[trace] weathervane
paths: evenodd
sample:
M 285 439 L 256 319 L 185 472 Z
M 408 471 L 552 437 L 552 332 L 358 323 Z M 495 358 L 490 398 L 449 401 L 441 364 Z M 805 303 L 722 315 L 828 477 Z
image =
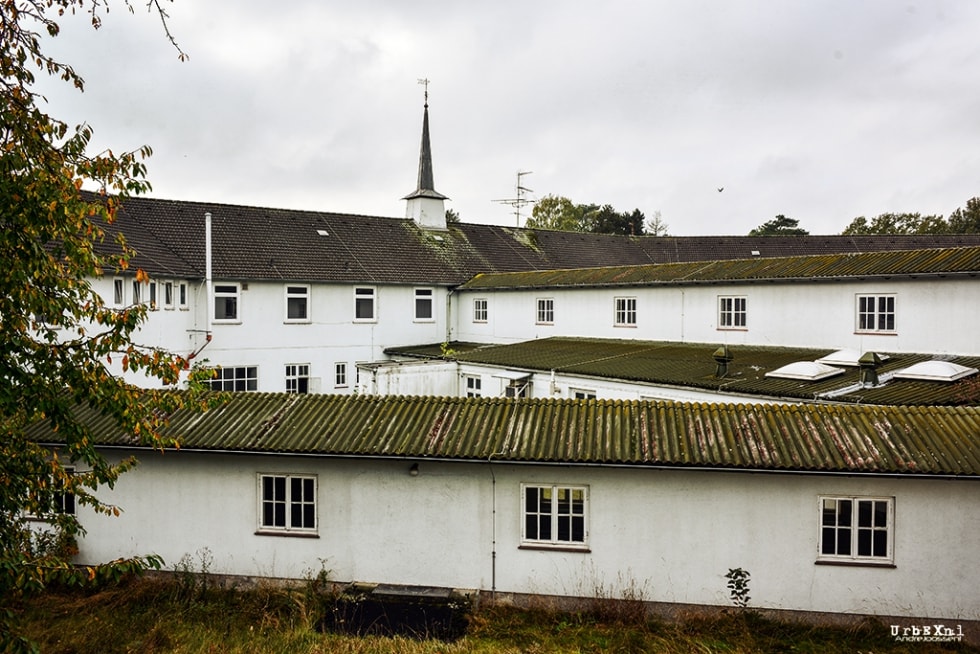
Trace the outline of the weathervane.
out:
M 428 87 L 430 80 L 426 78 L 420 78 L 416 81 L 420 84 L 424 86 L 424 90 L 425 104 L 427 107 L 428 101 Z

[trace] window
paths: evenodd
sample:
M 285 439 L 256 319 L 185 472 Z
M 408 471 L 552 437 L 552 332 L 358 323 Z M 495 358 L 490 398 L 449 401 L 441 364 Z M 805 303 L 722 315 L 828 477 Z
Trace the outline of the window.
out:
M 116 306 L 122 306 L 125 304 L 124 285 L 124 280 L 117 278 L 113 280 L 113 304 Z
M 521 379 L 510 381 L 504 389 L 504 393 L 505 397 L 520 398 L 525 398 L 529 396 L 531 384 L 529 376 Z
M 257 366 L 240 366 L 238 367 L 224 367 L 215 369 L 216 374 L 210 382 L 211 390 L 220 391 L 257 391 Z
M 480 376 L 472 375 L 464 375 L 465 387 L 465 397 L 482 397 L 482 381 Z
M 745 329 L 747 325 L 747 301 L 745 297 L 724 297 L 719 297 L 719 305 L 718 329 Z
M 228 284 L 224 285 L 215 285 L 214 290 L 214 321 L 220 321 L 234 322 L 239 320 L 239 295 L 240 293 L 238 284 Z
M 880 296 L 857 296 L 857 332 L 895 332 L 895 303 L 896 297 L 892 295 L 884 295 Z
M 371 322 L 376 320 L 376 289 L 367 287 L 355 288 L 354 295 L 354 309 L 355 321 Z
M 40 520 L 44 520 L 55 514 L 62 514 L 75 515 L 76 507 L 76 501 L 74 493 L 66 489 L 67 479 L 61 479 L 49 477 L 50 484 L 42 491 L 34 496 L 38 501 L 39 506 L 37 512 L 28 514 L 27 517 Z M 69 477 L 74 474 L 74 467 L 63 467 L 64 476 Z
M 431 321 L 434 319 L 433 304 L 433 289 L 415 289 L 415 321 Z
M 347 364 L 344 362 L 339 362 L 335 364 L 335 387 L 347 387 Z
M 573 387 L 570 391 L 574 399 L 596 399 L 596 393 L 594 390 L 580 389 L 574 389 Z
M 316 478 L 312 476 L 272 475 L 260 475 L 260 491 L 259 530 L 264 531 L 302 532 L 316 533 Z
M 174 309 L 174 283 L 171 281 L 167 281 L 163 283 L 163 294 L 164 296 L 163 301 L 165 309 Z
M 136 305 L 141 303 L 143 294 L 142 291 L 142 286 L 141 282 L 133 280 L 132 285 L 132 303 Z
M 559 546 L 585 548 L 587 544 L 587 510 L 588 488 L 583 486 L 531 485 L 522 485 L 524 522 L 522 533 L 522 544 L 534 546 Z
M 310 291 L 309 286 L 303 285 L 286 285 L 285 290 L 286 316 L 285 322 L 309 322 L 310 318 L 309 309 L 309 299 Z
M 150 281 L 148 285 L 149 292 L 148 296 L 148 300 L 151 310 L 158 310 L 157 295 L 157 282 Z
M 186 282 L 180 282 L 178 286 L 178 305 L 180 309 L 184 310 L 188 310 L 188 287 Z
M 473 299 L 473 322 L 484 323 L 488 321 L 488 300 L 484 298 Z
M 286 390 L 287 393 L 297 393 L 304 394 L 309 393 L 309 374 L 310 368 L 309 364 L 288 364 L 285 366 Z
M 637 323 L 637 314 L 636 316 L 637 301 L 635 297 L 616 297 L 614 300 L 614 325 L 618 327 L 635 327 Z
M 537 298 L 536 323 L 539 324 L 553 324 L 554 320 L 554 300 L 551 298 Z
M 820 497 L 821 526 L 819 556 L 820 560 L 859 562 L 892 562 L 893 519 L 893 498 L 835 497 Z

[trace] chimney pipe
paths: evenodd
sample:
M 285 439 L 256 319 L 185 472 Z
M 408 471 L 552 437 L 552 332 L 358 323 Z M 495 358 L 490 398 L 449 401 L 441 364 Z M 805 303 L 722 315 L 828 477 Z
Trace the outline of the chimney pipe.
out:
M 724 378 L 728 373 L 728 364 L 733 360 L 733 356 L 730 351 L 727 345 L 723 345 L 713 352 L 713 357 L 717 365 L 715 376 L 718 378 Z

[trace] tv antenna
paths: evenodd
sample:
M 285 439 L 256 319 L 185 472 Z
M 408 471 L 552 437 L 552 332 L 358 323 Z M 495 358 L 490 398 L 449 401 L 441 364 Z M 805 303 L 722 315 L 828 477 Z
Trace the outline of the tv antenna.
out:
M 516 197 L 508 199 L 499 199 L 493 201 L 502 204 L 507 204 L 513 207 L 516 218 L 516 226 L 521 228 L 521 209 L 529 204 L 533 204 L 535 201 L 526 197 L 526 193 L 533 193 L 533 190 L 524 186 L 522 180 L 523 177 L 532 173 L 534 171 L 523 171 L 519 170 L 516 174 Z

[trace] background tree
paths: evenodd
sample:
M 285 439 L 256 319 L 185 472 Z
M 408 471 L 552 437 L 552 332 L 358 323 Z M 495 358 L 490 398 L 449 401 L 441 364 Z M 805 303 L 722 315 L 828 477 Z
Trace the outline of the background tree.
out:
M 652 236 L 668 236 L 669 225 L 663 221 L 661 213 L 658 209 L 648 221 L 645 226 L 645 234 Z
M 959 208 L 953 211 L 950 215 L 947 222 L 949 233 L 959 234 L 968 233 L 980 233 L 980 197 L 974 197 L 966 202 L 965 208 Z
M 114 577 L 162 563 L 153 555 L 81 569 L 71 565 L 75 537 L 83 532 L 74 515 L 60 510 L 59 503 L 66 496 L 101 513 L 118 514 L 119 508 L 101 503 L 93 492 L 135 465 L 134 459 L 110 463 L 94 448 L 95 436 L 74 417 L 73 409 L 81 403 L 111 418 L 139 442 L 161 448 L 173 442 L 161 433 L 169 413 L 185 403 L 196 403 L 195 395 L 138 389 L 109 373 L 112 360 L 125 370 L 157 377 L 164 386 L 177 385 L 187 362 L 176 355 L 135 345 L 131 336 L 146 316 L 146 307 L 109 308 L 91 287 L 89 279 L 129 268 L 133 253 L 122 238 L 106 239 L 106 225 L 115 219 L 121 197 L 148 190 L 143 161 L 150 153 L 148 148 L 122 153 L 87 154 L 92 131 L 86 125 L 73 129 L 42 111 L 34 89 L 35 71 L 58 77 L 82 90 L 85 83 L 72 67 L 44 54 L 42 44 L 59 33 L 58 17 L 74 11 L 88 11 L 96 28 L 108 6 L 101 0 L 0 0 L 0 261 L 0 447 L 0 651 L 30 649 L 30 645 L 11 632 L 11 602 L 21 593 L 39 590 L 52 581 L 80 584 Z M 66 446 L 55 453 L 27 436 L 27 427 L 45 420 Z M 46 529 L 29 528 L 25 515 L 43 518 Z M 149 279 L 142 270 L 134 270 L 137 281 Z M 97 197 L 82 193 L 83 185 L 97 191 Z M 148 4 L 166 18 L 155 0 Z
M 763 224 L 751 230 L 748 235 L 751 236 L 785 236 L 808 235 L 809 232 L 799 227 L 799 221 L 795 219 L 789 218 L 779 213 L 774 219 Z
M 627 213 L 619 213 L 611 205 L 583 204 L 576 204 L 566 197 L 549 195 L 537 202 L 532 210 L 532 214 L 525 226 L 531 229 L 547 229 L 565 231 L 636 235 L 645 234 L 646 218 L 642 211 L 636 209 Z
M 879 234 L 883 235 L 898 234 L 938 234 L 947 233 L 948 227 L 942 216 L 936 216 L 932 215 L 924 216 L 918 213 L 885 213 L 877 216 L 869 221 L 863 216 L 854 219 L 841 234 L 846 235 L 872 235 Z
M 445 217 L 447 224 L 452 224 L 460 222 L 460 217 L 457 211 L 453 209 L 447 209 L 445 212 Z
M 587 231 L 582 221 L 583 212 L 581 207 L 572 203 L 567 197 L 548 195 L 535 202 L 531 215 L 525 226 L 530 229 L 541 229 L 565 231 Z

